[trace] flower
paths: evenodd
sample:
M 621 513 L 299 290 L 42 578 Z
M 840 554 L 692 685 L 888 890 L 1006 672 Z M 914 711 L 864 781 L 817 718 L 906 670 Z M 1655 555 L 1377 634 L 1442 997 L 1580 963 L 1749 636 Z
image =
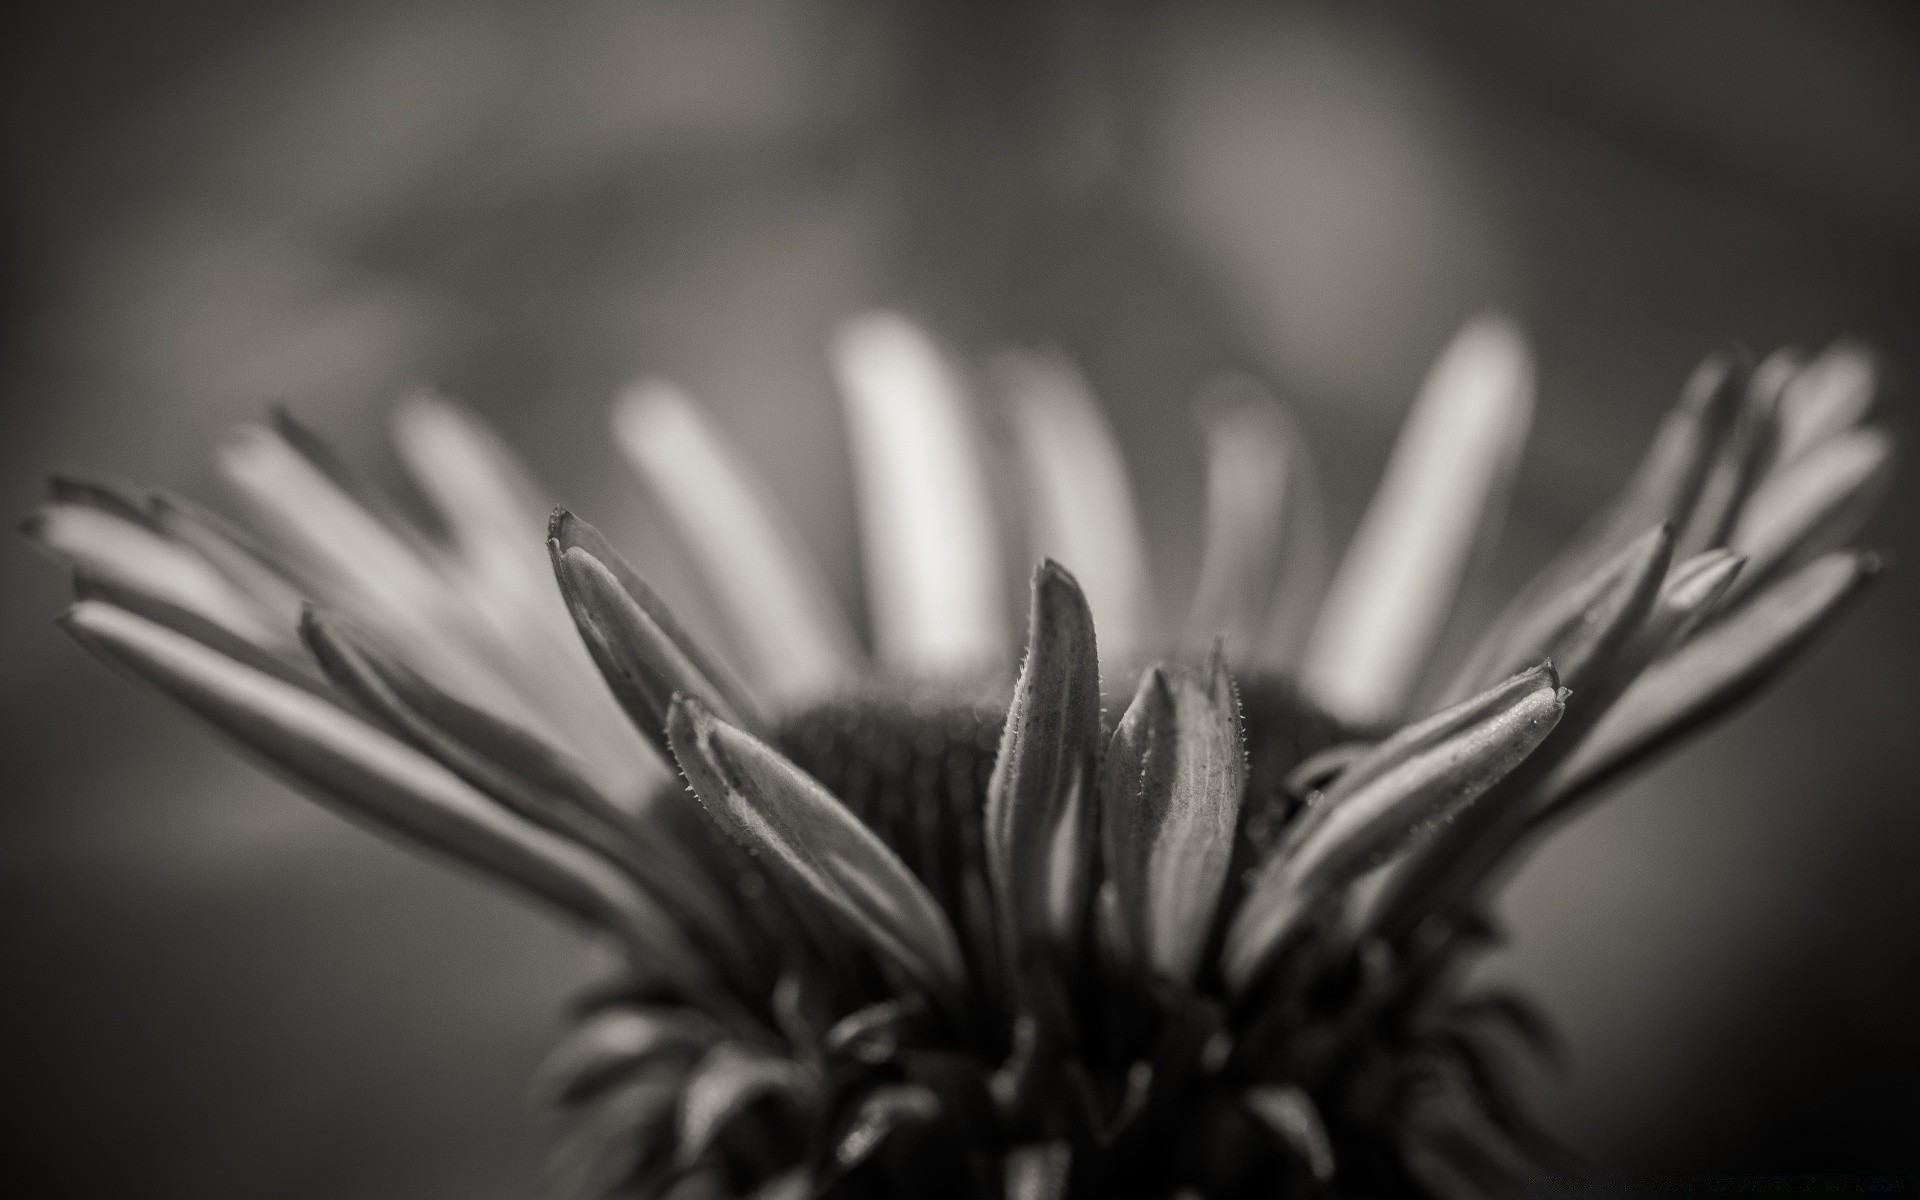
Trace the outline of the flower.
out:
M 1715 354 L 1697 369 L 1623 492 L 1521 592 L 1430 699 L 1416 689 L 1489 515 L 1504 500 L 1534 404 L 1530 352 L 1511 324 L 1487 317 L 1463 329 L 1428 376 L 1365 518 L 1329 582 L 1312 466 L 1288 413 L 1244 378 L 1210 385 L 1198 408 L 1209 464 L 1204 559 L 1190 610 L 1175 633 L 1157 621 L 1127 476 L 1111 436 L 1070 363 L 1032 352 L 994 359 L 1041 564 L 1032 576 L 1022 659 L 1008 619 L 996 503 L 958 367 L 918 328 L 884 313 L 849 323 L 834 349 L 853 445 L 874 630 L 873 661 L 744 463 L 693 403 L 664 383 L 640 385 L 617 403 L 613 428 L 702 569 L 726 640 L 706 646 L 596 529 L 546 505 L 503 445 L 453 403 L 420 395 L 398 409 L 395 446 L 445 529 L 427 533 L 285 414 L 224 444 L 221 465 L 249 509 L 251 534 L 177 497 L 61 478 L 26 531 L 74 569 L 78 598 L 61 623 L 99 656 L 172 696 L 320 800 L 386 836 L 464 863 L 592 928 L 618 949 L 622 968 L 536 1075 L 533 1094 L 567 1118 L 544 1185 L 551 1195 L 999 1197 L 1480 1194 L 1513 1191 L 1559 1152 L 1532 1126 L 1505 1081 L 1515 1051 L 1552 1052 L 1551 1031 L 1520 997 L 1467 989 L 1462 970 L 1497 938 L 1487 906 L 1516 860 L 1613 780 L 1756 692 L 1832 621 L 1877 572 L 1874 556 L 1848 547 L 1892 470 L 1890 438 L 1865 422 L 1877 381 L 1872 357 L 1844 342 L 1813 356 Z

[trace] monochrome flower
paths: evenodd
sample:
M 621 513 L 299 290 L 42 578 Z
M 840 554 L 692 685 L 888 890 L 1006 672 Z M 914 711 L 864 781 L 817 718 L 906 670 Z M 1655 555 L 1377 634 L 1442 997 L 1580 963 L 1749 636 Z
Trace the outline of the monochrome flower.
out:
M 589 999 L 531 1088 L 565 1123 L 543 1184 L 548 1195 L 986 1197 L 1456 1196 L 1512 1193 L 1560 1153 L 1531 1123 L 1507 1081 L 1515 1053 L 1554 1054 L 1552 1031 L 1519 996 L 1469 988 L 1464 969 L 1499 939 L 1488 907 L 1518 860 L 1609 784 L 1773 680 L 1875 576 L 1876 558 L 1850 547 L 1893 469 L 1891 439 L 1866 422 L 1878 379 L 1872 357 L 1846 342 L 1813 356 L 1716 354 L 1699 366 L 1623 491 L 1514 598 L 1451 677 L 1427 681 L 1430 655 L 1516 471 L 1534 404 L 1533 361 L 1517 329 L 1494 317 L 1467 325 L 1428 374 L 1358 531 L 1332 570 L 1313 466 L 1292 416 L 1247 378 L 1216 380 L 1196 405 L 1209 470 L 1200 571 L 1186 613 L 1161 620 L 1124 462 L 1080 375 L 1058 354 L 1012 351 L 971 371 L 902 317 L 875 313 L 844 326 L 832 354 L 851 438 L 872 632 L 871 656 L 780 511 L 707 415 L 669 384 L 641 383 L 617 402 L 612 428 L 699 569 L 722 638 L 706 645 L 594 526 L 548 504 L 502 443 L 450 400 L 418 395 L 397 408 L 393 444 L 437 521 L 415 521 L 284 413 L 225 442 L 219 462 L 247 509 L 244 529 L 175 496 L 60 478 L 26 532 L 73 568 L 77 600 L 60 621 L 100 657 L 173 697 L 314 798 L 386 837 L 462 863 L 581 922 L 618 950 L 619 976 Z M 1017 507 L 1034 559 L 1022 640 L 1009 603 L 1005 517 Z M 1019 487 L 988 468 L 976 390 L 993 394 Z

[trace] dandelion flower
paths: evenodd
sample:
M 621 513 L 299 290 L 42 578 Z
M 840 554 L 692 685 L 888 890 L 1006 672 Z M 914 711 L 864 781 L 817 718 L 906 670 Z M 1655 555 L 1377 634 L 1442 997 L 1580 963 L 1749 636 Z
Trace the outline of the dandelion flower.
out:
M 1449 1196 L 1512 1193 L 1557 1155 L 1507 1084 L 1516 1054 L 1553 1052 L 1551 1030 L 1521 997 L 1467 987 L 1463 968 L 1498 939 L 1487 908 L 1510 869 L 1544 835 L 1623 774 L 1755 693 L 1829 624 L 1877 572 L 1874 556 L 1849 547 L 1892 468 L 1890 439 L 1868 423 L 1875 362 L 1844 342 L 1814 357 L 1714 355 L 1697 370 L 1624 490 L 1506 607 L 1459 669 L 1416 708 L 1431 649 L 1516 468 L 1534 402 L 1531 353 L 1511 323 L 1487 317 L 1462 330 L 1427 377 L 1356 536 L 1331 572 L 1312 462 L 1289 413 L 1244 378 L 1209 384 L 1195 407 L 1209 465 L 1202 564 L 1188 612 L 1161 619 L 1122 458 L 1080 375 L 1058 355 L 1010 352 L 986 364 L 1014 440 L 1031 545 L 1042 552 L 1023 619 L 1006 604 L 1009 558 L 963 370 L 902 317 L 876 313 L 845 326 L 831 352 L 851 437 L 873 629 L 871 657 L 746 462 L 696 404 L 666 383 L 640 384 L 616 403 L 612 429 L 710 584 L 725 643 L 705 646 L 591 524 L 547 504 L 498 439 L 447 399 L 417 396 L 398 408 L 394 444 L 442 526 L 427 533 L 287 416 L 229 439 L 219 461 L 247 509 L 244 529 L 176 497 L 62 478 L 26 529 L 73 569 L 78 598 L 60 622 L 90 650 L 180 702 L 324 804 L 394 840 L 461 863 L 584 925 L 616 949 L 620 969 L 537 1073 L 532 1093 L 564 1118 L 542 1187 L 551 1196 L 761 1197 Z

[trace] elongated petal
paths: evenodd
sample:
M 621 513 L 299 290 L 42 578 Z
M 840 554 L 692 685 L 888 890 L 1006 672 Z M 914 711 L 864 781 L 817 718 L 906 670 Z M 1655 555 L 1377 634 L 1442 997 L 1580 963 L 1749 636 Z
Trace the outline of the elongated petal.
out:
M 1573 692 L 1553 737 L 1479 801 L 1393 869 L 1391 881 L 1372 907 L 1370 922 L 1377 933 L 1394 940 L 1405 936 L 1430 912 L 1454 909 L 1476 889 L 1522 835 L 1540 782 L 1605 712 L 1645 665 L 1648 643 L 1641 640 L 1650 616 L 1655 613 L 1672 546 L 1671 528 L 1661 525 L 1618 551 L 1590 581 L 1569 590 L 1568 603 L 1542 610 L 1554 619 L 1530 650 L 1559 666 L 1559 678 Z
M 1102 656 L 1114 669 L 1139 662 L 1156 637 L 1156 620 L 1146 552 L 1124 458 L 1083 379 L 1071 362 L 1058 355 L 1009 351 L 994 361 L 994 373 L 1007 400 L 1028 483 L 1035 556 L 1060 561 L 1080 580 L 1099 629 Z
M 615 405 L 612 421 L 617 441 L 674 522 L 723 609 L 752 676 L 774 700 L 793 705 L 823 696 L 856 673 L 859 654 L 842 610 L 799 540 L 780 520 L 742 458 L 691 400 L 670 385 L 652 380 L 630 389 Z
M 1590 578 L 1628 542 L 1663 524 L 1685 528 L 1714 462 L 1726 444 L 1750 375 L 1744 355 L 1724 351 L 1706 358 L 1688 378 L 1679 402 L 1662 423 L 1635 472 L 1613 501 L 1590 521 L 1585 529 L 1541 570 L 1494 621 L 1461 683 L 1488 678 L 1487 670 L 1511 632 L 1536 628 L 1544 610 L 1553 606 L 1583 579 Z
M 510 725 L 437 689 L 363 631 L 336 616 L 310 609 L 302 623 L 303 637 L 333 684 L 398 734 L 519 815 L 596 852 L 628 872 L 694 930 L 749 990 L 765 985 L 765 963 L 757 961 L 744 924 L 724 894 L 660 828 L 621 809 L 594 788 L 570 754 L 534 732 Z
M 1588 794 L 1745 701 L 1783 671 L 1879 573 L 1879 562 L 1873 555 L 1835 551 L 1760 590 L 1735 611 L 1647 670 L 1547 781 L 1542 790 L 1546 801 L 1537 822 L 1552 820 Z
M 671 1078 L 643 1077 L 609 1090 L 572 1117 L 567 1134 L 555 1148 L 543 1169 L 536 1200 L 577 1200 L 581 1197 L 609 1195 L 635 1172 L 668 1126 L 678 1088 Z
M 1746 564 L 1745 557 L 1725 549 L 1706 550 L 1671 568 L 1650 613 L 1621 654 L 1620 670 L 1626 677 L 1622 687 L 1633 680 L 1656 658 L 1679 645 L 1723 603 Z
M 728 1041 L 713 1045 L 687 1078 L 679 1103 L 676 1160 L 684 1168 L 698 1159 L 731 1121 L 755 1101 L 770 1094 L 801 1102 L 813 1094 L 814 1082 L 807 1070 L 794 1060 Z
M 1503 319 L 1483 318 L 1463 328 L 1432 369 L 1408 417 L 1372 503 L 1337 572 L 1307 647 L 1302 686 L 1326 710 L 1354 724 L 1367 725 L 1389 720 L 1401 711 L 1447 618 L 1486 519 L 1505 499 L 1531 419 L 1535 395 L 1532 357 L 1519 331 Z
M 1072 1147 L 1067 1142 L 1045 1142 L 1012 1147 L 1005 1156 L 1005 1200 L 1064 1200 L 1072 1163 Z
M 1245 779 L 1245 757 L 1230 695 L 1218 701 L 1195 671 L 1157 665 L 1146 673 L 1115 733 L 1102 770 L 1102 819 L 1107 870 L 1117 888 L 1130 942 L 1153 970 L 1182 983 L 1190 982 L 1196 972 L 1228 869 Z
M 216 514 L 170 493 L 156 492 L 148 497 L 148 511 L 154 526 L 178 543 L 191 548 L 268 613 L 274 630 L 289 646 L 293 644 L 305 596 L 255 541 Z
M 549 550 L 563 598 L 592 657 L 635 725 L 667 755 L 666 714 L 675 695 L 696 696 L 728 723 L 758 728 L 758 710 L 680 625 L 657 595 L 616 555 L 610 560 L 596 555 L 612 553 L 589 527 L 562 511 L 555 514 Z
M 498 438 L 457 404 L 435 393 L 419 393 L 405 399 L 393 414 L 394 443 L 408 469 L 446 522 L 455 544 L 491 586 L 520 589 L 529 578 L 538 579 L 538 545 L 548 505 L 537 486 Z
M 21 528 L 28 538 L 90 576 L 190 613 L 253 646 L 272 651 L 284 650 L 287 641 L 271 625 L 269 616 L 194 550 L 174 542 L 124 516 L 100 508 L 68 503 L 41 505 Z
M 590 1016 L 568 1033 L 535 1070 L 527 1092 L 532 1103 L 542 1108 L 573 1102 L 656 1057 L 675 1056 L 690 1060 L 723 1034 L 720 1027 L 697 1010 L 682 1008 L 613 1008 Z
M 692 996 L 711 996 L 711 977 L 704 961 L 686 942 L 668 915 L 598 857 L 529 823 L 494 804 L 436 762 L 310 694 L 227 659 L 177 633 L 99 602 L 80 602 L 63 615 L 62 624 L 88 648 L 149 682 L 259 755 L 321 799 L 403 841 L 449 853 L 614 933 Z
M 1100 727 L 1098 658 L 1091 612 L 1071 574 L 1048 561 L 1034 573 L 1027 654 L 1009 709 L 987 795 L 984 820 L 987 862 L 1008 963 L 1016 973 L 1027 955 L 1043 945 L 1071 945 L 1090 899 Z
M 1336 1165 L 1331 1141 L 1316 1105 L 1306 1091 L 1291 1085 L 1269 1085 L 1249 1089 L 1242 1098 L 1247 1108 L 1262 1120 L 1317 1181 L 1325 1183 L 1332 1179 Z
M 1636 471 L 1612 503 L 1555 562 L 1562 574 L 1549 580 L 1556 586 L 1563 585 L 1567 576 L 1580 574 L 1645 530 L 1666 522 L 1683 529 L 1700 498 L 1711 470 L 1733 432 L 1752 373 L 1748 358 L 1741 352 L 1727 350 L 1707 357 L 1688 378 L 1676 407 L 1662 423 Z
M 890 960 L 949 1013 L 963 1013 L 966 974 L 957 939 L 944 913 L 923 885 L 887 846 L 810 776 L 758 739 L 717 719 L 698 699 L 682 696 L 671 707 L 668 724 L 672 749 L 700 801 L 724 828 L 765 862 L 840 916 L 877 951 Z
M 1310 455 L 1292 417 L 1249 377 L 1234 375 L 1213 380 L 1202 389 L 1195 406 L 1208 454 L 1205 537 L 1199 581 L 1187 620 L 1185 641 L 1197 649 L 1224 635 L 1229 660 L 1282 668 L 1292 666 L 1326 582 L 1327 550 L 1322 502 Z
M 1230 987 L 1239 992 L 1255 980 L 1298 922 L 1322 898 L 1434 824 L 1449 819 L 1504 777 L 1552 731 L 1564 708 L 1566 695 L 1548 667 L 1527 672 L 1446 714 L 1408 743 L 1393 738 L 1343 776 L 1291 830 L 1262 867 L 1228 930 L 1223 953 L 1223 971 Z M 1447 735 L 1431 741 L 1433 733 L 1444 728 Z
M 961 383 L 927 334 L 896 314 L 875 312 L 846 324 L 835 343 L 834 363 L 849 426 L 876 643 L 881 660 L 896 667 L 923 673 L 966 674 L 1001 662 L 1010 643 L 995 515 Z
M 895 1084 L 874 1088 L 862 1101 L 834 1149 L 834 1164 L 842 1170 L 849 1170 L 870 1158 L 888 1138 L 897 1132 L 933 1121 L 944 1112 L 944 1106 L 934 1090 L 919 1084 Z
M 1795 352 L 1783 350 L 1768 356 L 1754 371 L 1725 442 L 1710 468 L 1685 526 L 1676 525 L 1679 552 L 1686 557 L 1725 544 L 1743 507 L 1775 453 L 1779 433 L 1778 412 L 1781 395 L 1803 362 Z
M 1727 543 L 1730 548 L 1748 557 L 1748 565 L 1735 589 L 1736 596 L 1763 584 L 1780 569 L 1807 555 L 1832 549 L 1857 533 L 1875 510 L 1895 465 L 1892 439 L 1881 430 L 1869 428 L 1836 435 L 1768 479 L 1747 503 Z
M 437 570 L 428 551 L 413 532 L 382 517 L 385 502 L 363 490 L 350 491 L 335 478 L 338 467 L 308 433 L 301 432 L 299 446 L 288 440 L 289 423 L 278 432 L 252 426 L 236 430 L 220 448 L 221 470 L 291 559 L 290 564 L 316 599 L 347 614 L 407 649 L 415 662 L 446 687 L 501 716 L 557 736 L 557 730 L 499 673 L 495 654 L 476 629 L 471 607 Z
M 510 449 L 469 411 L 444 397 L 426 392 L 409 397 L 395 410 L 392 433 L 401 458 L 445 523 L 453 553 L 444 565 L 478 616 L 505 671 L 590 765 L 597 780 L 636 811 L 661 779 L 654 758 L 641 750 L 639 734 L 616 703 L 575 631 L 544 548 L 549 505 Z
M 1552 660 L 1570 686 L 1576 686 L 1574 678 L 1595 655 L 1612 649 L 1631 634 L 1661 584 L 1671 554 L 1672 526 L 1662 525 L 1646 531 L 1582 577 L 1569 581 L 1563 589 L 1532 604 L 1511 624 L 1494 626 L 1449 687 L 1443 702 L 1449 706 L 1479 692 L 1529 664 Z
M 1859 343 L 1843 340 L 1828 347 L 1803 368 L 1784 389 L 1779 408 L 1780 429 L 1775 461 L 1782 465 L 1791 464 L 1806 452 L 1858 425 L 1870 413 L 1880 384 L 1880 368 L 1872 351 Z

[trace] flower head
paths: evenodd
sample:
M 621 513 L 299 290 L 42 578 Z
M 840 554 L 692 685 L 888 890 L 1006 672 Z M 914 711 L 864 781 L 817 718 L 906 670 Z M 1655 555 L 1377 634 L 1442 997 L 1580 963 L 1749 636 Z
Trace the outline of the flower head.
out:
M 317 798 L 386 836 L 462 862 L 599 932 L 623 966 L 538 1073 L 534 1094 L 567 1117 L 545 1184 L 553 1195 L 1029 1197 L 1456 1194 L 1513 1191 L 1554 1151 L 1510 1095 L 1504 1065 L 1516 1049 L 1550 1050 L 1551 1033 L 1517 996 L 1466 990 L 1461 969 L 1496 938 L 1487 906 L 1514 862 L 1606 784 L 1754 693 L 1827 625 L 1876 573 L 1873 556 L 1848 548 L 1892 467 L 1890 440 L 1865 422 L 1875 383 L 1872 359 L 1846 343 L 1813 357 L 1715 355 L 1699 367 L 1624 491 L 1512 601 L 1457 672 L 1416 707 L 1429 653 L 1515 468 L 1533 405 L 1533 365 L 1517 330 L 1493 318 L 1464 329 L 1428 376 L 1370 509 L 1330 580 L 1313 467 L 1289 414 L 1245 379 L 1210 385 L 1198 409 L 1210 467 L 1202 569 L 1184 621 L 1160 622 L 1122 459 L 1081 379 L 1061 357 L 1021 352 L 994 359 L 1036 549 L 1022 648 L 1005 596 L 1000 517 L 960 373 L 924 333 L 879 314 L 848 325 L 833 353 L 852 437 L 874 630 L 872 659 L 745 463 L 693 403 L 664 383 L 638 386 L 616 405 L 613 429 L 702 569 L 724 639 L 705 645 L 598 530 L 545 504 L 500 442 L 448 400 L 416 396 L 398 409 L 395 445 L 444 527 L 427 533 L 289 418 L 237 434 L 220 455 L 253 533 L 171 496 L 61 479 L 27 532 L 73 566 L 79 598 L 61 622 L 90 649 L 180 701 Z

